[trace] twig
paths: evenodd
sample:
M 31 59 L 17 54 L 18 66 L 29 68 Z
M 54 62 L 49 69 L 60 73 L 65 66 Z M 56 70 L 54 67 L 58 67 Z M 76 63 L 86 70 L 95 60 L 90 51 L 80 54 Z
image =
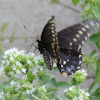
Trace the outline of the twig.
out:
M 80 11 L 74 8 L 73 8 L 70 6 L 66 4 L 66 5 L 62 3 L 59 1 L 56 3 L 58 4 L 65 7 L 70 9 L 78 13 L 80 13 Z
M 95 79 L 95 75 L 89 75 L 85 78 L 88 79 L 92 78 Z

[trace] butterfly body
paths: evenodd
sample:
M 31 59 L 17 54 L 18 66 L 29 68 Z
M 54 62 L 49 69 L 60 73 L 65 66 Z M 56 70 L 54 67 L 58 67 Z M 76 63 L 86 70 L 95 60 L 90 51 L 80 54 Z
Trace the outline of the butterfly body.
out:
M 37 41 L 38 43 L 39 50 L 41 54 L 43 54 L 44 59 L 46 64 L 50 70 L 52 69 L 53 65 L 53 61 L 55 58 L 57 66 L 61 74 L 65 74 L 65 73 L 69 75 L 70 75 L 79 69 L 80 69 L 82 61 L 82 57 L 81 48 L 84 43 L 88 38 L 92 32 L 93 26 L 99 27 L 99 25 L 97 21 L 95 20 L 92 21 L 91 19 L 82 23 L 74 25 L 65 29 L 60 31 L 60 32 L 57 33 L 55 29 L 54 18 L 54 16 L 52 16 L 52 17 L 45 26 L 42 33 L 41 38 L 42 39 Z

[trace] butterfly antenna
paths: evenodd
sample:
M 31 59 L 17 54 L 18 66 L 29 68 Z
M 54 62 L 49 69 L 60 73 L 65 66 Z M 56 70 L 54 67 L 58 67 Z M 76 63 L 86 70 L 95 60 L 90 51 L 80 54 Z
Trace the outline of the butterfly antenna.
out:
M 30 32 L 33 33 L 31 30 L 29 30 L 24 24 L 24 28 Z
M 34 52 L 37 51 L 35 50 L 39 48 L 33 44 L 36 42 L 36 40 L 34 43 L 30 44 L 27 48 L 27 54 L 31 49 L 33 45 L 35 48 Z

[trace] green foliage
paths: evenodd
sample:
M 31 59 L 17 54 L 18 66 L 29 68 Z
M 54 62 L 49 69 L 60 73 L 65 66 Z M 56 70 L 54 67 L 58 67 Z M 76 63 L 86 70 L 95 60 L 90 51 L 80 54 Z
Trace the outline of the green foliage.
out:
M 8 25 L 8 23 L 4 23 L 1 27 L 1 32 L 2 34 Z
M 59 0 L 51 0 L 51 4 L 53 4 L 59 2 Z
M 49 74 L 46 67 L 45 66 L 44 61 L 43 59 L 39 57 L 35 57 L 33 53 L 26 54 L 25 51 L 21 50 L 22 51 L 18 51 L 18 49 L 14 48 L 13 49 L 7 50 L 4 54 L 4 56 L 2 62 L 2 67 L 0 67 L 1 73 L 0 72 L 1 77 L 6 76 L 6 79 L 8 76 L 8 78 L 7 82 L 2 82 L 4 83 L 0 84 L 0 97 L 1 95 L 2 99 L 9 100 L 7 99 L 14 100 L 22 100 L 31 99 L 31 100 L 35 98 L 37 100 L 68 100 L 68 98 L 69 98 L 73 99 L 76 95 L 77 94 L 77 90 L 76 86 L 73 86 L 65 81 L 65 82 L 63 81 L 57 82 L 53 75 Z M 56 95 L 60 88 L 68 88 L 66 93 L 62 95 L 59 95 L 59 97 L 56 97 Z M 77 76 L 76 78 L 78 78 L 78 75 L 81 73 L 81 82 L 83 82 L 82 78 L 84 75 L 84 71 L 79 71 L 73 76 Z M 37 81 L 37 83 L 35 86 L 34 82 Z M 89 97 L 85 95 L 85 97 L 86 97 L 88 98 Z M 20 75 L 21 77 L 18 76 Z M 78 84 L 80 84 L 79 82 Z M 85 91 L 84 93 L 86 93 Z
M 100 18 L 100 1 L 98 0 L 83 0 L 81 4 L 81 6 L 83 10 L 83 12 L 81 12 L 82 17 L 85 18 L 98 18 L 96 19 Z
M 76 5 L 78 4 L 80 0 L 72 0 L 72 2 L 75 6 Z
M 17 33 L 13 32 L 9 40 L 10 43 L 13 43 L 14 38 L 15 40 L 15 34 Z
M 100 32 L 96 34 L 93 34 L 90 38 L 91 41 L 95 43 L 99 50 L 100 48 Z

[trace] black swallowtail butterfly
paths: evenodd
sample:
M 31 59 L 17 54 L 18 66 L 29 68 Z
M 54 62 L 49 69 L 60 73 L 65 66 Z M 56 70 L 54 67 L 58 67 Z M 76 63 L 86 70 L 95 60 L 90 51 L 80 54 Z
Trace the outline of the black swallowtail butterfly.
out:
M 52 17 L 48 22 L 44 28 L 41 36 L 41 40 L 37 40 L 38 44 L 38 47 L 41 54 L 43 54 L 44 59 L 46 64 L 50 70 L 52 69 L 53 65 L 53 59 L 57 60 L 56 61 L 57 66 L 61 74 L 66 74 L 70 75 L 79 69 L 80 69 L 82 61 L 82 57 L 81 48 L 84 43 L 88 38 L 92 32 L 93 31 L 93 27 L 99 28 L 99 24 L 97 20 L 91 19 L 88 20 L 82 23 L 74 25 L 63 30 L 57 33 L 55 27 L 55 22 L 54 24 L 55 18 L 53 15 Z

